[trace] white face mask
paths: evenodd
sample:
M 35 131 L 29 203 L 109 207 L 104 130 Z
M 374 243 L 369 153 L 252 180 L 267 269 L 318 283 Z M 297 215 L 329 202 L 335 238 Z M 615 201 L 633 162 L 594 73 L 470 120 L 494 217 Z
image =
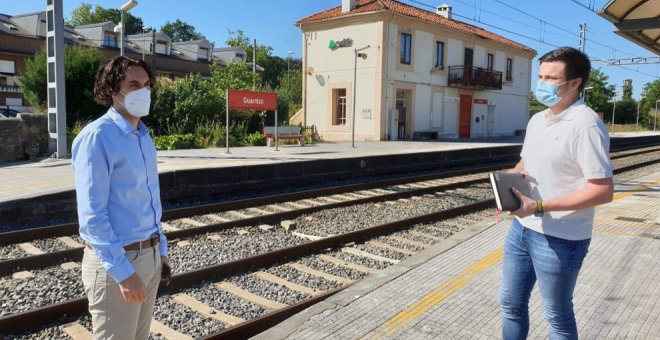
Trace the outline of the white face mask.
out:
M 126 94 L 119 92 L 125 97 L 122 104 L 128 112 L 131 115 L 138 118 L 146 116 L 149 114 L 150 104 L 151 99 L 150 96 L 150 90 L 145 87 L 141 88 L 142 89 L 132 91 Z

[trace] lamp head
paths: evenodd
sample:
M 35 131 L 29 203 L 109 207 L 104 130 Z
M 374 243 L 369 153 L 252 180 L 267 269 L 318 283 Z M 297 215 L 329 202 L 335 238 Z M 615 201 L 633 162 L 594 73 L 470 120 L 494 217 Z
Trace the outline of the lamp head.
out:
M 138 2 L 134 0 L 130 0 L 120 7 L 121 10 L 126 12 L 138 5 Z
M 365 60 L 367 59 L 367 54 L 365 53 L 359 53 L 358 52 L 357 57 L 363 58 L 361 59 Z

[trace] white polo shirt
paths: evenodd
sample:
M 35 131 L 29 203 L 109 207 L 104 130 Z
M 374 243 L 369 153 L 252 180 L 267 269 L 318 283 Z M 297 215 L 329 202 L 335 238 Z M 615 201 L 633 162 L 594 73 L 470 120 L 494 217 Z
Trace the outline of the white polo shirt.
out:
M 596 113 L 584 104 L 583 100 L 579 99 L 558 116 L 552 117 L 548 109 L 534 115 L 529 121 L 521 154 L 525 167 L 525 171 L 530 175 L 531 199 L 549 200 L 569 194 L 585 187 L 588 179 L 598 179 L 612 177 L 612 169 L 609 157 L 609 134 L 603 123 Z M 595 208 L 594 207 L 579 210 L 546 212 L 542 218 L 531 216 L 520 219 L 521 224 L 528 228 L 544 234 L 570 240 L 581 240 L 591 238 Z

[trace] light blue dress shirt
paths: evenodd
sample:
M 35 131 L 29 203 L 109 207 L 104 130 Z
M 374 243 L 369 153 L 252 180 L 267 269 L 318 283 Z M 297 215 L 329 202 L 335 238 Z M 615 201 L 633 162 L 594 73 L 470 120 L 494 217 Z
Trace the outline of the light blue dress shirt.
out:
M 72 153 L 77 199 L 77 206 L 81 236 L 99 257 L 104 267 L 117 282 L 123 281 L 135 272 L 130 260 L 126 256 L 123 247 L 132 243 L 147 240 L 155 231 L 160 233 L 159 251 L 161 256 L 167 256 L 167 243 L 160 221 L 162 214 L 157 166 L 156 149 L 145 125 L 140 121 L 136 130 L 112 106 L 106 114 L 85 127 L 73 142 Z

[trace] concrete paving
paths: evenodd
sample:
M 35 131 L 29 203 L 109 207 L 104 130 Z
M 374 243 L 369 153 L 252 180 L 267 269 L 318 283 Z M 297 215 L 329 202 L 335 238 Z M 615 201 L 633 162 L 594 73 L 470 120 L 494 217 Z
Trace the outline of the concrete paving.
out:
M 502 272 L 503 243 L 510 224 L 510 219 L 497 223 L 493 217 L 422 252 L 382 271 L 313 306 L 254 338 L 259 339 L 376 339 L 384 338 L 405 339 L 501 339 L 501 317 L 498 300 L 498 295 Z M 584 339 L 660 339 L 660 225 L 660 167 L 656 165 L 655 173 L 616 185 L 614 201 L 597 208 L 593 239 L 576 287 L 574 301 L 580 337 Z M 532 293 L 530 308 L 531 325 L 528 339 L 547 339 L 547 328 L 543 315 L 537 286 Z

